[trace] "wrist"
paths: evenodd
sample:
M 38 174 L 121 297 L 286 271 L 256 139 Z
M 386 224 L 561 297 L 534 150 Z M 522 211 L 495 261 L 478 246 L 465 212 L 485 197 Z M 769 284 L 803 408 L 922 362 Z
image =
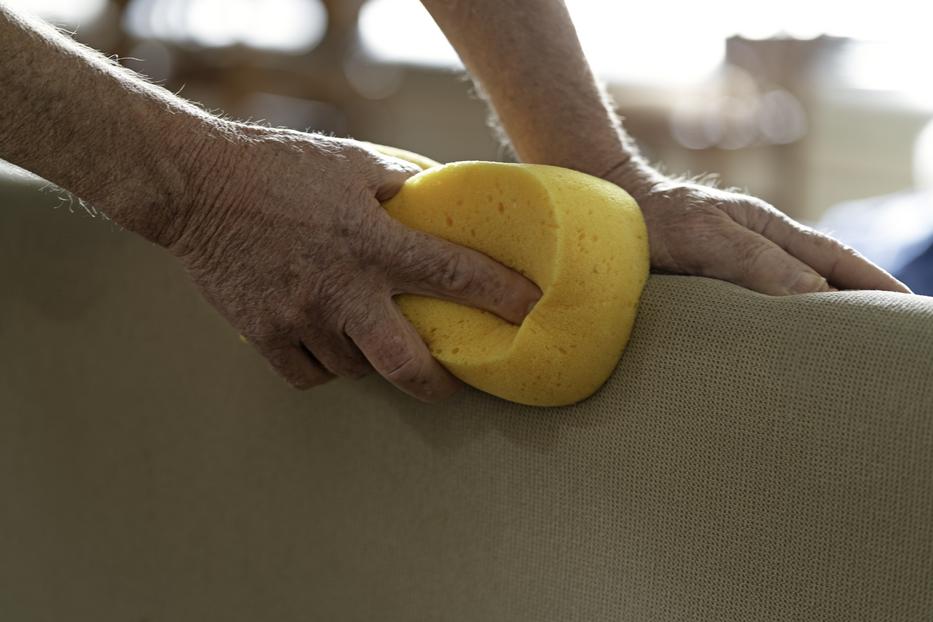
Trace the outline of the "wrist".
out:
M 165 247 L 170 247 L 185 228 L 194 208 L 194 198 L 206 178 L 204 171 L 216 164 L 220 143 L 229 123 L 187 106 L 175 106 L 176 102 L 150 100 L 137 102 L 127 113 L 136 128 L 127 148 L 108 154 L 112 161 L 109 184 L 87 191 L 86 198 L 121 226 Z M 86 196 L 78 189 L 79 196 Z
M 160 191 L 170 198 L 165 209 L 152 210 L 151 217 L 145 221 L 149 234 L 133 229 L 179 257 L 186 257 L 193 248 L 201 246 L 218 224 L 226 218 L 224 211 L 242 202 L 255 178 L 255 152 L 247 146 L 259 138 L 253 127 L 245 124 L 203 114 L 170 123 L 163 143 L 166 155 L 174 164 L 163 178 Z
M 7 54 L 0 55 L 0 157 L 33 172 L 73 194 L 124 227 L 159 243 L 186 211 L 184 198 L 191 182 L 192 157 L 205 127 L 218 122 L 202 111 L 79 44 L 44 23 L 0 8 L 0 39 Z
M 637 201 L 669 182 L 670 178 L 653 167 L 645 160 L 638 155 L 631 155 L 627 154 L 607 170 L 601 177 L 616 184 L 627 192 Z

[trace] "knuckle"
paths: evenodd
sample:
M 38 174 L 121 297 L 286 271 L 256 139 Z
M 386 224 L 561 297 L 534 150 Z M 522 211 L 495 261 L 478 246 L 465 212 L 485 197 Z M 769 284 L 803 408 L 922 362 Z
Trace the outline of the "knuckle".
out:
M 327 324 L 326 326 L 306 327 L 301 333 L 302 342 L 307 350 L 313 353 L 319 364 L 323 369 L 317 370 L 329 380 L 336 376 L 357 379 L 367 374 L 369 369 L 369 363 L 345 334 L 343 324 Z
M 813 244 L 825 250 L 840 252 L 848 254 L 857 255 L 857 251 L 853 248 L 845 244 L 827 233 L 811 227 L 803 225 L 798 225 L 804 235 L 808 237 Z
M 827 248 L 832 247 L 839 247 L 843 245 L 830 236 L 816 229 L 794 222 L 795 225 L 799 232 L 810 240 L 815 245 Z
M 476 265 L 468 259 L 464 253 L 454 252 L 447 256 L 439 259 L 435 275 L 435 283 L 446 291 L 456 294 L 462 294 L 468 292 L 473 286 L 476 280 Z
M 339 324 L 341 334 L 349 336 L 351 335 L 364 334 L 372 330 L 373 322 L 371 315 L 371 306 L 362 303 L 357 305 L 352 305 L 343 311 Z
M 401 174 L 407 177 L 416 173 L 422 170 L 416 165 L 399 158 L 382 152 L 374 146 L 358 141 L 354 141 L 354 146 L 364 161 L 376 165 L 376 168 L 387 174 Z
M 364 186 L 370 191 L 377 190 L 392 173 L 392 166 L 387 157 L 362 144 L 356 144 L 351 147 L 351 160 L 365 182 Z
M 825 278 L 820 275 L 809 272 L 800 272 L 788 283 L 787 292 L 793 294 L 799 294 L 826 291 L 829 286 Z
M 400 177 L 404 179 L 421 171 L 420 167 L 412 163 L 391 155 L 375 152 L 375 158 L 381 168 L 386 176 L 394 178 Z
M 422 232 L 412 231 L 392 254 L 393 258 L 388 264 L 397 266 L 402 279 L 409 282 L 424 283 L 432 288 L 455 294 L 466 293 L 477 283 L 479 265 L 467 250 L 442 241 L 438 242 Z
M 760 215 L 757 224 L 753 229 L 763 236 L 779 244 L 784 245 L 789 243 L 789 236 L 800 234 L 808 235 L 806 228 L 775 208 L 769 206 L 770 210 L 763 210 L 759 212 Z
M 707 229 L 726 221 L 722 220 L 727 217 L 716 204 L 704 203 L 686 203 L 683 212 L 679 217 L 682 221 L 683 226 L 689 230 L 695 228 Z
M 289 365 L 280 358 L 274 355 L 268 355 L 267 358 L 275 371 L 292 387 L 299 390 L 306 390 L 315 386 L 314 379 Z
M 749 229 L 757 233 L 765 235 L 768 229 L 782 214 L 774 207 L 762 200 L 752 197 L 748 197 L 743 200 L 735 201 L 736 206 L 733 210 L 742 216 L 733 218 L 735 220 Z
M 396 383 L 407 384 L 415 382 L 419 379 L 421 367 L 420 363 L 414 353 L 401 353 L 387 364 L 384 376 L 388 379 Z
M 409 178 L 419 173 L 422 169 L 417 165 L 394 158 L 392 158 L 387 164 L 385 173 L 387 178 L 395 183 L 399 188 Z
M 817 248 L 825 257 L 831 257 L 832 261 L 830 269 L 834 271 L 838 264 L 845 256 L 860 257 L 860 253 L 855 249 L 825 233 L 809 227 L 803 227 L 802 231 L 812 245 Z
M 839 251 L 841 253 L 845 255 L 849 255 L 855 257 L 862 257 L 861 253 L 856 249 L 841 242 L 837 240 L 829 238 Z
M 417 353 L 401 344 L 401 338 L 394 337 L 386 341 L 386 347 L 382 348 L 383 356 L 381 367 L 383 371 L 381 375 L 394 384 L 409 386 L 415 386 L 426 383 L 424 376 L 424 365 Z
M 282 379 L 293 388 L 299 390 L 307 390 L 328 381 L 329 377 L 315 369 L 310 369 L 303 366 L 291 353 L 292 346 L 287 342 L 277 340 L 262 340 L 255 343 L 269 364 Z

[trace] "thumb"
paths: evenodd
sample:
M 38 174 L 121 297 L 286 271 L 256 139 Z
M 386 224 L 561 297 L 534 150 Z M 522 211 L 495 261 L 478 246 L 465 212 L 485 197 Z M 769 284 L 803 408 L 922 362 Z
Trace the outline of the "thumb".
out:
M 405 240 L 403 256 L 397 265 L 390 267 L 391 277 L 397 293 L 412 293 L 440 298 L 490 311 L 510 322 L 519 324 L 542 295 L 540 289 L 523 275 L 501 264 L 482 253 L 406 227 L 400 223 L 395 223 L 402 229 Z

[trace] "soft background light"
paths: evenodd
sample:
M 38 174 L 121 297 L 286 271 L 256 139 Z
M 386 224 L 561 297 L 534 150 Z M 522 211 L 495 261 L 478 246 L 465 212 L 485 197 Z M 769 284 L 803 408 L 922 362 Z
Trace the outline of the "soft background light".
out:
M 892 0 L 882 4 L 794 0 L 778 3 L 750 3 L 737 0 L 711 0 L 701 3 L 658 0 L 651 2 L 607 2 L 603 0 L 566 0 L 586 52 L 597 73 L 606 78 L 650 83 L 683 84 L 703 79 L 723 61 L 723 40 L 733 34 L 755 39 L 779 36 L 807 39 L 823 34 L 875 43 L 855 48 L 839 69 L 839 77 L 856 88 L 895 91 L 920 104 L 933 106 L 933 80 L 923 75 L 919 60 L 933 57 L 933 38 L 929 37 L 926 4 L 904 0 Z M 128 26 L 133 34 L 212 47 L 243 44 L 265 49 L 299 52 L 315 47 L 326 28 L 326 14 L 317 0 L 134 0 L 127 15 Z M 364 6 L 360 18 L 360 32 L 364 48 L 380 60 L 454 67 L 459 66 L 458 57 L 418 0 L 373 0 Z M 66 26 L 78 26 L 93 20 L 106 8 L 107 0 L 13 0 L 8 3 Z M 919 59 L 914 65 L 900 62 L 907 58 Z
M 879 4 L 790 0 L 779 3 L 749 3 L 736 0 L 624 2 L 600 0 L 566 0 L 583 48 L 646 157 L 671 173 L 716 173 L 724 183 L 764 198 L 803 223 L 826 229 L 890 268 L 924 245 L 933 212 L 931 137 L 933 117 L 933 80 L 927 68 L 933 49 L 925 3 L 891 0 Z M 13 5 L 34 12 L 74 32 L 76 37 L 183 96 L 231 117 L 355 137 L 405 147 L 442 160 L 512 158 L 489 128 L 489 111 L 471 90 L 458 57 L 419 0 L 16 0 Z
M 858 39 L 877 44 L 855 51 L 843 68 L 846 81 L 859 88 L 899 90 L 933 104 L 933 79 L 921 78 L 919 62 L 912 66 L 895 63 L 906 58 L 933 58 L 933 39 L 928 34 L 927 12 L 924 3 L 896 0 L 884 3 L 883 9 L 876 4 L 795 0 L 779 3 L 751 3 L 734 0 L 712 0 L 700 3 L 659 0 L 648 2 L 607 2 L 603 0 L 566 0 L 584 49 L 595 70 L 606 78 L 670 84 L 688 83 L 703 79 L 724 60 L 724 39 L 735 34 L 756 40 L 780 35 L 808 39 L 821 34 Z M 419 1 L 411 0 L 373 0 L 364 7 L 360 22 L 362 39 L 368 51 L 385 60 L 459 67 L 459 59 Z
M 93 20 L 101 14 L 107 7 L 107 0 L 5 0 L 4 3 L 18 10 L 27 12 L 37 15 L 54 23 L 67 26 L 77 26 Z
M 126 15 L 128 31 L 137 36 L 194 44 L 206 47 L 220 47 L 241 44 L 263 49 L 297 52 L 308 51 L 316 45 L 326 30 L 326 13 L 318 0 L 137 0 L 130 4 Z

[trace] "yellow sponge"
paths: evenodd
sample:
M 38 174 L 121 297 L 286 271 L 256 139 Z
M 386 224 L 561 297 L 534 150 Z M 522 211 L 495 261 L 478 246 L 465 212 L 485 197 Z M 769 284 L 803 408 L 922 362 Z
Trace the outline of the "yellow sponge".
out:
M 551 166 L 484 162 L 459 162 L 431 167 L 408 179 L 396 196 L 383 205 L 390 215 L 409 226 L 477 250 L 522 273 L 538 285 L 544 295 L 519 327 L 485 311 L 435 298 L 404 294 L 395 300 L 440 363 L 466 383 L 507 400 L 529 405 L 550 406 L 565 405 L 587 398 L 603 384 L 617 364 L 632 329 L 641 292 L 649 274 L 649 258 L 646 228 L 638 205 L 627 193 L 612 183 L 571 170 Z M 425 165 L 398 151 L 384 150 L 388 154 Z

